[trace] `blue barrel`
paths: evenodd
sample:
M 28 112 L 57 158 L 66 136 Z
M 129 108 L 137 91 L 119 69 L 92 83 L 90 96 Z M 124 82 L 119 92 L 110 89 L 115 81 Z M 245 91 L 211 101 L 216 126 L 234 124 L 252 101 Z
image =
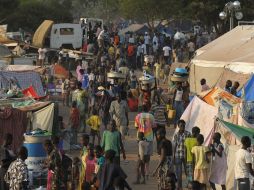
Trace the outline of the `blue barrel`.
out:
M 27 157 L 26 163 L 28 167 L 28 169 L 34 171 L 34 172 L 38 172 L 42 170 L 42 167 L 47 155 L 43 147 L 43 144 L 46 139 L 50 139 L 52 137 L 50 136 L 46 136 L 28 135 L 24 135 L 25 139 L 24 145 L 28 150 L 28 159 Z

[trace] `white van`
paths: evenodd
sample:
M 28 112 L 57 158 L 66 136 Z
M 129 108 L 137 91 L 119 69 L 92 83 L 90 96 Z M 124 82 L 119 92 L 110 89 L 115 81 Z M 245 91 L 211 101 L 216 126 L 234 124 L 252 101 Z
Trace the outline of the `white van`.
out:
M 81 26 L 81 24 L 62 23 L 60 24 L 53 24 L 51 31 L 50 38 L 50 48 L 57 48 L 57 49 L 61 47 L 68 48 L 72 48 L 77 49 L 82 47 L 82 42 L 83 32 Z

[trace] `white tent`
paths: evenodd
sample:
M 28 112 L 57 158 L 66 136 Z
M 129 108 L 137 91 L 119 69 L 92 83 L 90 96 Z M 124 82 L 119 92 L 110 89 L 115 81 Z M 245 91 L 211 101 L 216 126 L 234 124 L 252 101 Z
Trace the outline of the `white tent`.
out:
M 200 81 L 202 78 L 206 78 L 207 83 L 210 87 L 215 86 L 225 70 L 225 68 L 230 70 L 236 73 L 248 74 L 254 71 L 254 26 L 244 25 L 246 26 L 238 26 L 229 32 L 218 38 L 205 46 L 201 48 L 196 51 L 196 55 L 192 61 L 190 72 L 190 82 L 191 92 L 198 93 L 201 91 Z

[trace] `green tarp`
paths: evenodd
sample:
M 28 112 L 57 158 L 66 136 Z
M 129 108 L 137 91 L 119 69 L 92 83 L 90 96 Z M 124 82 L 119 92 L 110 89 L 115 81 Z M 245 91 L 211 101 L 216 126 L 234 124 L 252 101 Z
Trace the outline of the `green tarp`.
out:
M 254 143 L 254 137 L 253 139 L 254 132 L 254 128 L 248 128 L 237 125 L 221 120 L 220 120 L 224 126 L 234 134 L 239 140 L 244 136 L 249 136 L 251 139 L 253 145 Z

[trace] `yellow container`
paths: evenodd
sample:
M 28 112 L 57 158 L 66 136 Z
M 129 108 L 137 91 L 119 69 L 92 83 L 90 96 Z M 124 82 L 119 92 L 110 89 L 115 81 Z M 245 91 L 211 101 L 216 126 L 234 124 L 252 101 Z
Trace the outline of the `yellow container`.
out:
M 175 118 L 176 112 L 175 110 L 171 109 L 169 109 L 168 112 L 168 119 L 173 120 Z

